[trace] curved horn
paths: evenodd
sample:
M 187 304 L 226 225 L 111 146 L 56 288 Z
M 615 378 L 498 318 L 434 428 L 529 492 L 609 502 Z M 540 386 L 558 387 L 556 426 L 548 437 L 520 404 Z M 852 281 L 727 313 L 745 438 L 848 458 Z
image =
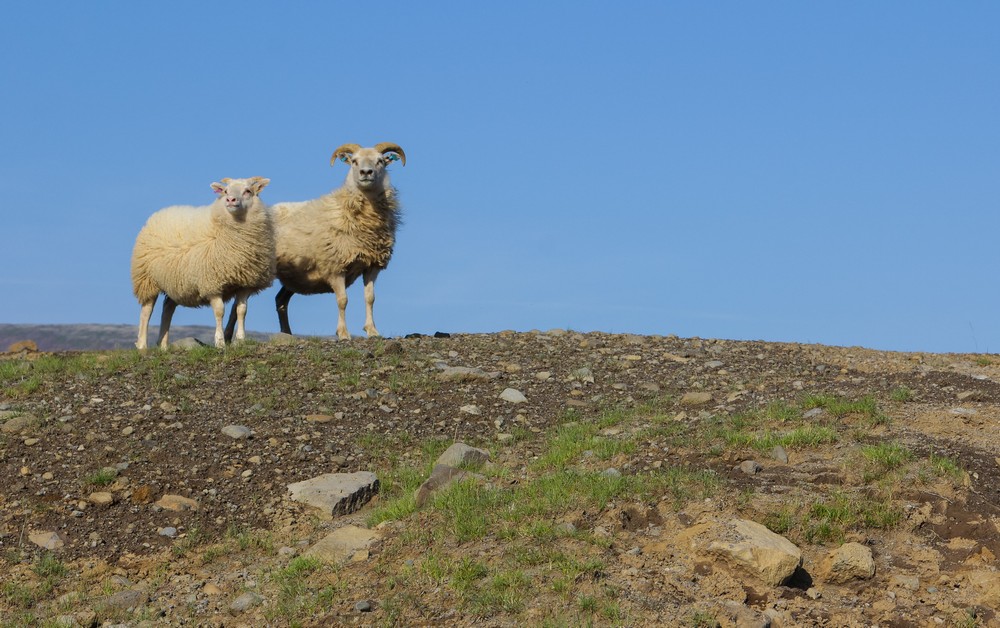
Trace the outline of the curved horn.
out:
M 382 142 L 375 145 L 375 150 L 382 154 L 389 152 L 396 152 L 400 157 L 401 164 L 405 166 L 406 157 L 402 149 L 396 144 L 388 142 Z
M 331 158 L 330 164 L 331 167 L 342 154 L 351 154 L 360 151 L 361 147 L 357 144 L 351 143 L 347 143 L 337 148 L 334 152 Z
M 223 178 L 219 180 L 223 184 L 228 184 L 228 183 L 233 180 L 230 178 Z

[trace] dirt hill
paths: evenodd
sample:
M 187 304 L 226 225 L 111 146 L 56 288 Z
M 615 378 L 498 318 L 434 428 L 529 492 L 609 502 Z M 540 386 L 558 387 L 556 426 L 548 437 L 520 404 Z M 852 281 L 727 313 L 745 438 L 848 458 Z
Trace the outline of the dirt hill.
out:
M 339 342 L 315 339 L 160 352 L 21 353 L 0 358 L 0 525 L 0 615 L 5 625 L 398 625 L 855 626 L 998 625 L 1000 518 L 1000 358 L 987 355 L 908 354 L 822 346 L 553 331 Z M 288 498 L 288 485 L 329 473 L 373 471 L 380 482 L 379 494 L 355 513 L 334 517 Z M 413 496 L 442 452 L 455 441 L 484 449 L 491 457 L 417 507 Z M 369 541 L 333 559 L 316 549 L 329 534 L 360 530 Z M 769 556 L 779 549 L 798 562 L 775 578 Z

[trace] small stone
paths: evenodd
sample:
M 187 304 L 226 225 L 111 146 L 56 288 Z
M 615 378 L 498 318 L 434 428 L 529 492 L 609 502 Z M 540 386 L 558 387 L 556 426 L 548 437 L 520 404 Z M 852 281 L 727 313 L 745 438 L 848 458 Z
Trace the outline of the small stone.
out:
M 535 373 L 534 378 L 540 381 L 544 381 L 549 379 L 552 377 L 551 372 L 547 371 L 542 371 Z
M 523 403 L 527 401 L 527 400 L 523 393 L 518 390 L 511 388 L 507 388 L 500 394 L 499 398 L 505 401 L 516 404 Z
M 305 416 L 305 420 L 310 423 L 323 424 L 331 422 L 334 420 L 334 416 L 329 415 L 325 414 L 310 414 Z
M 223 594 L 223 590 L 218 586 L 212 583 L 207 583 L 202 587 L 202 592 L 206 595 L 211 596 L 215 596 Z
M 498 443 L 504 444 L 513 442 L 515 438 L 513 434 L 507 433 L 501 433 L 497 435 L 496 439 Z
M 809 598 L 813 600 L 817 600 L 821 598 L 823 594 L 819 590 L 814 587 L 810 587 L 806 592 L 806 594 Z
M 572 373 L 572 378 L 583 382 L 593 384 L 595 381 L 593 374 L 590 368 L 585 367 L 574 370 Z
M 443 465 L 453 467 L 458 467 L 464 465 L 479 465 L 484 463 L 489 460 L 490 456 L 489 452 L 485 450 L 469 446 L 463 443 L 454 443 L 438 457 L 434 465 Z
M 249 438 L 252 432 L 251 429 L 245 426 L 237 425 L 229 425 L 222 428 L 222 433 L 236 440 Z
M 189 510 L 198 511 L 198 501 L 178 495 L 166 495 L 156 502 L 156 505 L 166 510 L 177 511 L 179 512 Z
M 173 538 L 177 535 L 177 529 L 173 527 L 166 527 L 158 529 L 158 535 Z
M 171 414 L 176 413 L 179 408 L 175 405 L 169 402 L 165 401 L 160 404 L 160 409 L 166 413 Z
M 776 445 L 771 452 L 771 457 L 776 460 L 784 464 L 788 464 L 789 459 L 787 453 L 782 446 Z
M 713 398 L 711 394 L 706 392 L 689 392 L 684 394 L 680 400 L 680 405 L 690 407 L 704 405 L 712 401 Z
M 355 610 L 359 612 L 370 612 L 374 609 L 372 603 L 368 600 L 364 600 L 357 602 L 354 606 Z
M 29 535 L 29 540 L 36 545 L 44 549 L 52 550 L 62 548 L 65 544 L 65 539 L 56 532 L 37 532 Z
M 16 434 L 36 426 L 38 421 L 35 417 L 29 414 L 23 414 L 6 419 L 0 427 L 0 432 L 11 434 Z
M 246 592 L 235 599 L 230 605 L 229 609 L 235 613 L 242 613 L 258 605 L 263 602 L 263 598 L 257 594 L 252 592 Z
M 826 411 L 822 408 L 818 407 L 817 408 L 813 408 L 807 411 L 802 415 L 804 419 L 811 419 L 816 418 L 823 415 Z
M 613 478 L 618 478 L 622 476 L 621 472 L 615 468 L 608 468 L 601 472 L 601 475 L 606 477 Z
M 744 473 L 750 475 L 754 475 L 760 472 L 763 468 L 761 464 L 752 460 L 748 460 L 743 462 L 739 465 L 739 469 Z
M 331 515 L 350 514 L 365 505 L 379 491 L 379 481 L 375 474 L 367 471 L 361 471 L 353 473 L 331 473 L 288 485 L 291 500 L 317 507 Z
M 51 472 L 47 472 L 42 475 L 42 479 L 48 481 L 48 480 L 52 480 L 54 478 L 54 474 Z
M 471 415 L 477 416 L 481 414 L 481 411 L 479 407 L 470 403 L 469 405 L 464 405 L 460 407 L 460 412 Z
M 129 436 L 133 434 L 135 430 L 132 426 L 127 426 L 121 430 L 121 434 L 124 436 Z
M 105 506 L 114 502 L 114 498 L 112 492 L 95 492 L 90 494 L 87 500 L 96 505 Z
M 573 523 L 569 522 L 563 522 L 555 526 L 555 531 L 562 534 L 569 535 L 576 533 L 577 527 Z
M 145 592 L 140 590 L 126 589 L 109 596 L 104 601 L 104 605 L 114 608 L 127 610 L 130 609 L 137 609 L 144 605 L 148 600 L 148 596 Z
M 23 441 L 25 446 L 31 446 L 35 445 L 40 442 L 40 438 L 28 438 Z

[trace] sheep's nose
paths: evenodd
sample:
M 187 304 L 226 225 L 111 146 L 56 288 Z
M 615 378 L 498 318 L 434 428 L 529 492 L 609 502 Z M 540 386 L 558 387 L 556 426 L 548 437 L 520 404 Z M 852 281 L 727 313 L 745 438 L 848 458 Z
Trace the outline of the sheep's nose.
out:
M 375 170 L 371 169 L 360 169 L 359 173 L 360 171 L 361 176 L 365 177 L 369 177 L 373 176 Z

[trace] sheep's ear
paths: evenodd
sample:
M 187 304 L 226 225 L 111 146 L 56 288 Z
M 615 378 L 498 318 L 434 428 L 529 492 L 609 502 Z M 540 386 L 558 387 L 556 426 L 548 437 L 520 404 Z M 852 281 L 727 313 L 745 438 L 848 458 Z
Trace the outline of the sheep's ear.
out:
M 390 152 L 385 155 L 386 159 L 390 162 L 399 161 L 400 159 L 399 155 Z
M 270 179 L 265 178 L 261 177 L 255 177 L 252 179 L 251 188 L 254 190 L 255 194 L 259 194 L 263 188 L 267 186 L 270 182 Z
M 217 182 L 213 182 L 211 185 L 212 190 L 217 194 L 223 194 L 226 190 L 226 186 L 221 183 Z

